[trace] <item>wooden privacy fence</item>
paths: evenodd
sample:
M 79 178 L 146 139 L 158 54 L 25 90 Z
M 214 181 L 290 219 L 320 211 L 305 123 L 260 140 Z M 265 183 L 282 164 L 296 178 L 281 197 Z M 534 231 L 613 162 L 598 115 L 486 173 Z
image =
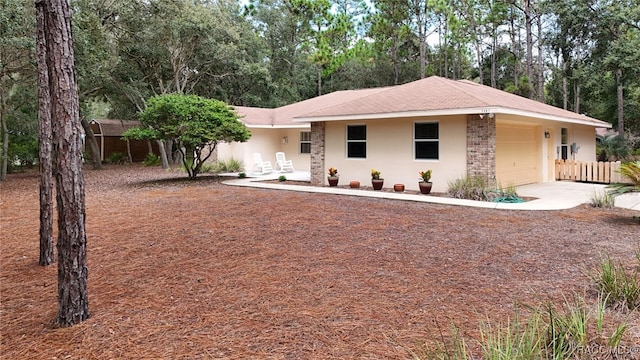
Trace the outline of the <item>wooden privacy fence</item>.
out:
M 619 173 L 620 166 L 621 162 L 588 162 L 572 160 L 556 160 L 555 165 L 555 174 L 556 180 L 567 180 L 598 183 L 617 183 L 624 182 L 623 178 Z

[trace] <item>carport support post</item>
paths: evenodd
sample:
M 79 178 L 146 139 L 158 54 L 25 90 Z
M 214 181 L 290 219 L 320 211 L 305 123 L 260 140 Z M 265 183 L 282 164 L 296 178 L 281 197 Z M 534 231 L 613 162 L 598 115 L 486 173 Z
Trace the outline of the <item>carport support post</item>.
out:
M 492 182 L 496 180 L 496 161 L 495 157 L 496 145 L 496 125 L 495 116 L 491 117 L 486 114 L 482 116 L 479 114 L 471 114 L 467 116 L 467 175 L 471 177 L 481 177 L 488 182 Z
M 311 143 L 310 166 L 310 181 L 312 186 L 324 186 L 325 150 L 325 122 L 311 122 Z

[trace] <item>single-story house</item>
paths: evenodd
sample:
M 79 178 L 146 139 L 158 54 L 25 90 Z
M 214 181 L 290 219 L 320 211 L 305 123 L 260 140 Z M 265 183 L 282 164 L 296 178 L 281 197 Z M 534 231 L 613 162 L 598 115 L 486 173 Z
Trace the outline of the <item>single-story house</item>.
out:
M 356 179 L 364 185 L 369 185 L 371 169 L 379 170 L 387 188 L 401 182 L 410 190 L 418 190 L 418 172 L 432 169 L 433 191 L 442 192 L 447 190 L 449 182 L 466 175 L 482 176 L 490 180 L 496 180 L 503 186 L 555 181 L 554 168 L 556 159 L 572 159 L 584 161 L 596 161 L 595 128 L 611 128 L 609 123 L 548 105 L 466 80 L 454 80 L 433 76 L 428 78 L 397 86 L 351 91 L 340 91 L 276 109 L 236 108 L 253 134 L 252 140 L 244 145 L 265 156 L 270 152 L 285 151 L 296 167 L 302 169 L 302 163 L 308 164 L 312 185 L 327 185 L 327 168 L 338 168 L 342 185 Z M 297 145 L 296 149 L 286 147 L 288 137 Z M 297 137 L 304 131 L 310 131 L 303 140 Z M 244 156 L 244 162 L 251 165 L 253 161 Z
M 140 162 L 144 160 L 149 152 L 151 151 L 157 155 L 159 154 L 157 143 L 144 140 L 129 140 L 129 149 L 126 141 L 122 139 L 122 134 L 127 130 L 131 128 L 140 126 L 141 122 L 132 120 L 106 119 L 92 119 L 89 123 L 97 142 L 100 153 L 100 157 L 101 161 L 105 161 L 114 153 L 121 153 L 126 157 L 129 151 L 130 151 L 133 162 Z M 85 145 L 85 150 L 90 151 L 90 147 Z

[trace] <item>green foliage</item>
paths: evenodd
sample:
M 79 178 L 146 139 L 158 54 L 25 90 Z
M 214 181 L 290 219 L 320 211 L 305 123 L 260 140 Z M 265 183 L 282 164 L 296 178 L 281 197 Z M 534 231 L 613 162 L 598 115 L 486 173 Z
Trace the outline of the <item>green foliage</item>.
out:
M 624 139 L 616 134 L 607 134 L 603 136 L 596 136 L 597 142 L 597 161 L 617 161 L 626 159 L 630 154 L 630 148 Z
M 634 161 L 621 164 L 620 168 L 619 173 L 631 181 L 630 185 L 626 183 L 621 183 L 611 184 L 607 187 L 611 195 L 618 195 L 623 194 L 629 192 L 635 192 L 640 191 L 640 161 Z
M 227 173 L 238 172 L 244 169 L 244 166 L 241 161 L 236 159 L 233 157 L 227 160 L 219 160 L 214 163 L 213 168 L 214 173 Z
M 183 165 L 188 174 L 189 178 L 195 178 L 202 170 L 203 164 L 211 155 L 219 142 L 231 142 L 236 141 L 243 142 L 249 139 L 250 133 L 246 127 L 239 121 L 237 113 L 226 104 L 220 101 L 208 99 L 193 95 L 177 95 L 161 95 L 150 98 L 147 102 L 147 108 L 139 114 L 142 124 L 141 128 L 127 130 L 123 135 L 127 138 L 141 139 L 145 138 L 152 139 L 172 140 L 182 155 Z
M 148 153 L 143 161 L 143 165 L 149 167 L 157 166 L 161 165 L 161 159 L 159 156 L 152 153 Z
M 465 176 L 466 177 L 458 178 L 448 183 L 448 193 L 451 197 L 463 199 L 483 201 L 487 199 L 490 187 L 485 179 L 481 177 Z
M 605 191 L 603 192 L 595 192 L 595 190 L 590 199 L 590 203 L 592 207 L 601 208 L 612 209 L 615 205 L 615 196 L 610 193 Z
M 607 305 L 613 307 L 622 306 L 632 310 L 637 309 L 640 305 L 640 283 L 637 272 L 632 274 L 628 273 L 622 265 L 614 263 L 608 255 L 601 263 L 599 268 L 591 276 L 597 287 L 600 292 L 605 295 Z
M 517 308 L 514 319 L 510 319 L 504 324 L 499 323 L 495 324 L 489 319 L 482 323 L 480 332 L 481 336 L 481 346 L 483 350 L 483 358 L 488 360 L 533 359 L 541 357 L 543 350 L 542 342 L 543 336 L 542 316 L 538 312 L 534 312 L 526 321 L 521 321 Z
M 247 176 L 248 175 L 244 172 L 240 172 L 238 175 L 239 178 L 246 178 Z
M 557 306 L 550 302 L 541 307 L 526 308 L 527 312 L 522 312 L 518 306 L 514 311 L 514 316 L 505 322 L 498 322 L 488 317 L 480 325 L 480 337 L 478 344 L 482 350 L 482 359 L 489 360 L 538 359 L 592 359 L 594 348 L 599 350 L 598 354 L 615 351 L 622 343 L 628 329 L 626 320 L 620 321 L 616 315 L 606 310 L 608 298 L 603 295 L 598 296 L 594 304 L 590 304 L 584 296 L 575 294 L 572 300 L 565 298 L 563 303 Z M 453 327 L 453 339 L 447 339 L 441 334 L 439 341 L 434 344 L 421 344 L 407 351 L 413 359 L 447 359 L 464 360 L 474 358 L 467 350 L 466 341 L 460 335 L 460 331 Z
M 107 157 L 106 162 L 112 164 L 123 164 L 127 162 L 127 156 L 124 154 L 120 152 L 113 152 Z
M 467 176 L 460 178 L 448 182 L 448 195 L 455 198 L 482 201 L 490 201 L 510 203 L 524 202 L 517 194 L 515 186 L 510 186 L 504 187 L 498 186 L 494 183 L 488 182 L 485 178 L 476 176 Z
M 278 177 L 278 181 L 283 182 L 287 180 L 287 179 L 285 175 L 281 175 Z

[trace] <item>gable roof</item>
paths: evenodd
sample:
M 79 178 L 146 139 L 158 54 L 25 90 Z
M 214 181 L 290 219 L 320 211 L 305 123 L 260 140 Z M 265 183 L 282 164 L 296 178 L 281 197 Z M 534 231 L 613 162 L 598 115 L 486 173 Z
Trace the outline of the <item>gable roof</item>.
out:
M 296 122 L 295 118 L 305 114 L 313 110 L 327 108 L 351 101 L 383 91 L 388 88 L 370 88 L 372 89 L 350 90 L 338 91 L 309 99 L 274 109 L 236 106 L 234 107 L 238 113 L 243 118 L 239 119 L 249 128 L 276 128 L 309 127 L 309 124 Z
M 612 127 L 609 123 L 562 109 L 466 80 L 452 80 L 435 76 L 401 85 L 378 89 L 378 91 L 364 92 L 358 97 L 327 106 L 309 106 L 308 109 L 317 109 L 294 117 L 293 121 L 304 122 L 347 120 L 362 120 L 416 116 L 440 116 L 444 115 L 497 113 L 527 116 L 556 121 L 576 123 L 601 127 Z

